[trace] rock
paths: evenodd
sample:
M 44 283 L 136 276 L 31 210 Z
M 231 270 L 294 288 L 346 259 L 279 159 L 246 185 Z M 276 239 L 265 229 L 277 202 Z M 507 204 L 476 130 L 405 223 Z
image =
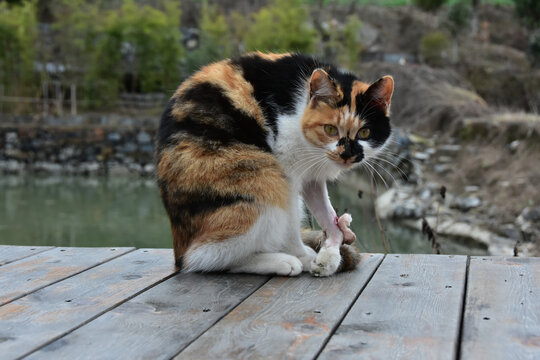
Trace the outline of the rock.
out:
M 480 190 L 479 186 L 471 185 L 465 187 L 465 192 L 476 192 Z
M 430 155 L 424 152 L 416 152 L 413 154 L 413 158 L 417 160 L 424 161 L 428 160 L 430 157 Z
M 7 144 L 15 145 L 18 144 L 18 134 L 15 132 L 7 132 L 5 135 L 5 140 Z
M 473 208 L 475 208 L 481 205 L 481 200 L 476 197 L 471 196 L 467 197 L 455 197 L 450 205 L 451 208 L 457 209 L 461 211 L 466 212 Z
M 119 142 L 122 138 L 120 134 L 116 132 L 112 132 L 107 135 L 107 139 L 112 142 Z
M 518 148 L 520 144 L 520 142 L 519 140 L 515 140 L 510 143 L 506 145 L 507 151 L 508 149 L 511 153 L 515 153 Z
M 430 189 L 427 189 L 423 190 L 420 194 L 420 199 L 426 200 L 430 198 L 431 197 L 431 193 Z
M 532 222 L 540 221 L 540 206 L 538 207 L 526 207 L 519 216 L 525 221 L 534 221 Z
M 149 163 L 149 164 L 144 165 L 143 169 L 144 173 L 145 173 L 149 174 L 154 172 L 155 168 L 155 166 L 154 165 Z
M 438 151 L 439 153 L 443 153 L 454 154 L 458 152 L 462 149 L 462 145 L 446 144 L 438 147 Z
M 437 160 L 442 163 L 449 163 L 454 161 L 455 160 L 451 157 L 447 156 L 439 156 Z
M 137 142 L 140 144 L 150 144 L 152 141 L 152 136 L 146 132 L 142 131 L 137 134 Z
M 433 166 L 433 170 L 437 173 L 439 174 L 443 174 L 448 172 L 452 169 L 452 165 L 450 164 L 437 164 Z

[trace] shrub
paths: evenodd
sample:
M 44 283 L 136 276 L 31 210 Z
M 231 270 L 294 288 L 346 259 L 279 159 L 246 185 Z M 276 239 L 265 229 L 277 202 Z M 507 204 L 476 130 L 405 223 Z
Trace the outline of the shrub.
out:
M 421 9 L 427 11 L 435 11 L 441 7 L 446 1 L 447 0 L 413 0 L 414 5 L 415 5 Z
M 537 29 L 531 33 L 529 37 L 529 46 L 530 52 L 533 58 L 535 65 L 538 66 L 540 65 L 540 29 Z
M 446 62 L 448 58 L 451 44 L 449 37 L 444 33 L 439 31 L 435 31 L 424 35 L 421 40 L 420 49 L 420 54 L 425 62 L 432 66 L 443 66 Z
M 254 15 L 254 23 L 250 26 L 244 39 L 247 50 L 255 50 L 279 52 L 293 51 L 308 52 L 313 52 L 316 41 L 316 32 L 305 23 L 308 16 L 306 8 L 302 4 L 302 0 L 275 0 L 272 4 L 263 8 Z
M 517 14 L 528 26 L 534 27 L 540 25 L 540 1 L 536 0 L 514 0 L 515 4 L 515 10 Z
M 447 18 L 449 25 L 450 30 L 454 36 L 461 32 L 465 28 L 468 26 L 469 20 L 471 13 L 471 5 L 468 0 L 459 0 L 454 3 L 448 7 Z

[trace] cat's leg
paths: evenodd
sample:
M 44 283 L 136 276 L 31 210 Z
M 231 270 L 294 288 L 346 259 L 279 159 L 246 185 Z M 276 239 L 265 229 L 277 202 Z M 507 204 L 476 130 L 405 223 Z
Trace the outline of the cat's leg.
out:
M 191 247 L 185 254 L 183 264 L 183 270 L 187 272 L 198 271 L 224 271 L 263 274 L 273 274 L 295 276 L 302 271 L 302 262 L 294 255 L 283 252 L 283 244 L 286 234 L 287 212 L 281 208 L 273 207 L 267 207 L 258 217 L 255 223 L 250 227 L 246 233 L 218 241 L 203 240 L 203 243 Z
M 283 248 L 284 252 L 298 257 L 302 264 L 302 271 L 307 272 L 311 270 L 311 264 L 317 255 L 316 251 L 310 247 L 305 245 L 302 240 L 300 231 L 303 208 L 302 200 L 299 195 L 291 199 L 291 203 L 286 220 L 286 234 L 284 239 Z
M 349 217 L 340 224 L 336 213 L 331 204 L 328 195 L 326 184 L 325 182 L 310 182 L 304 186 L 303 193 L 304 200 L 319 224 L 326 233 L 327 238 L 311 266 L 311 271 L 314 276 L 328 276 L 334 274 L 339 268 L 341 261 L 340 248 L 344 239 L 344 233 L 343 229 L 347 228 L 347 221 L 350 222 Z M 348 237 L 352 236 L 347 232 L 345 232 Z

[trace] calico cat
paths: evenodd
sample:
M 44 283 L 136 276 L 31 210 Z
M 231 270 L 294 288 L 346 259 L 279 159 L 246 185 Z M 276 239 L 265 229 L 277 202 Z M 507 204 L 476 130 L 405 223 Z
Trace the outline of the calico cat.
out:
M 352 74 L 302 54 L 266 54 L 257 52 L 211 64 L 201 69 L 181 84 L 172 97 L 161 119 L 156 147 L 157 175 L 161 197 L 171 223 L 176 263 L 185 271 L 222 271 L 295 276 L 304 271 L 310 271 L 317 276 L 331 276 L 340 267 L 342 242 L 351 243 L 356 236 L 347 228 L 351 220 L 348 214 L 338 218 L 329 200 L 325 181 L 335 179 L 342 171 L 353 168 L 382 149 L 390 135 L 389 110 L 394 83 L 392 77 L 386 76 L 370 85 L 360 81 Z M 318 254 L 310 247 L 302 244 L 300 226 L 303 211 L 303 200 L 327 236 Z

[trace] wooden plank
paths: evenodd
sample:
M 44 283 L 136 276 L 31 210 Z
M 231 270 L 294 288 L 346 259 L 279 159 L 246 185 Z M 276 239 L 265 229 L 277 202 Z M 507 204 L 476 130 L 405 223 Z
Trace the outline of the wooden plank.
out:
M 313 358 L 354 301 L 356 297 L 382 260 L 383 256 L 364 254 L 360 267 L 356 271 L 340 274 L 327 278 L 315 278 L 308 274 L 295 278 L 277 277 L 272 279 L 231 312 L 178 355 L 175 359 L 208 359 L 275 358 L 280 359 L 287 358 L 302 359 Z
M 467 258 L 463 256 L 403 255 L 388 255 L 385 259 L 368 285 L 356 302 L 321 354 L 320 359 L 388 359 L 455 359 L 464 291 Z
M 540 258 L 530 258 L 472 257 L 470 262 L 461 351 L 462 359 L 540 359 Z
M 0 268 L 0 306 L 10 302 L 27 294 L 93 267 L 130 251 L 134 250 L 134 248 L 57 248 L 11 263 Z
M 0 266 L 37 254 L 49 250 L 53 249 L 55 247 L 41 246 L 18 246 L 4 245 L 0 245 Z
M 0 353 L 3 359 L 17 358 L 27 355 L 54 340 L 79 327 L 158 282 L 172 275 L 177 271 L 174 265 L 172 251 L 168 249 L 141 249 L 124 255 L 89 270 L 47 287 L 0 307 L 0 319 L 2 319 L 0 329 Z
M 28 359 L 116 359 L 120 358 L 131 359 L 145 358 L 150 359 L 170 359 L 196 338 L 267 281 L 269 277 L 263 276 L 232 274 L 178 274 L 138 296 L 110 311 L 88 324 L 32 354 Z

